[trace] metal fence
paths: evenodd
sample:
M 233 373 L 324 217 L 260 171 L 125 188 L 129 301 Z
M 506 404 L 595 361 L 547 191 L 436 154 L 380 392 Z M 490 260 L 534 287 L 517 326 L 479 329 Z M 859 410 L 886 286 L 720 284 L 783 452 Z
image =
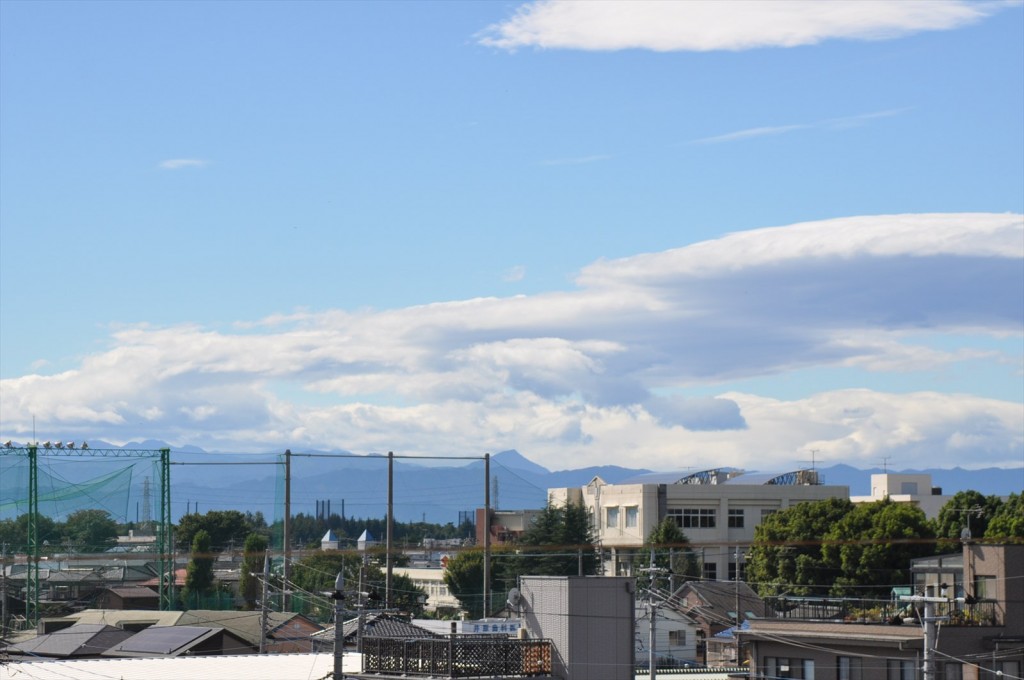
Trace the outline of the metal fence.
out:
M 456 678 L 486 677 L 490 676 L 523 677 L 551 675 L 552 648 L 550 640 L 525 640 L 496 636 L 481 636 L 475 635 L 422 639 L 403 639 L 367 636 L 363 638 L 363 672 L 412 676 L 426 676 Z
M 824 620 L 873 623 L 894 623 L 898 621 L 917 621 L 920 614 L 912 604 L 903 602 L 849 598 L 782 597 L 765 599 L 770 617 L 773 611 L 776 618 L 820 621 Z M 1003 625 L 1003 615 L 996 602 L 986 600 L 968 604 L 951 599 L 948 603 L 935 604 L 935 615 L 949 617 L 945 625 L 954 626 L 980 626 Z

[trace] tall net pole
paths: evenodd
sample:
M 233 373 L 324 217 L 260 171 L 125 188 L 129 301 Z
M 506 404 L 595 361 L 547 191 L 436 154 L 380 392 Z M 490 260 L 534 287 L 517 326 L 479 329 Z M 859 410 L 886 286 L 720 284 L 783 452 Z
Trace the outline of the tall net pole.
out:
M 39 496 L 38 491 L 38 448 L 34 445 L 28 447 L 27 451 L 29 464 L 29 488 L 27 534 L 28 550 L 28 567 L 26 577 L 26 595 L 25 610 L 27 623 L 33 627 L 37 625 L 39 616 L 39 571 L 40 549 L 38 531 Z
M 159 520 L 157 528 L 157 548 L 159 556 L 159 599 L 161 611 L 168 611 L 173 609 L 174 603 L 175 569 L 171 529 L 170 449 L 160 449 L 160 485 Z

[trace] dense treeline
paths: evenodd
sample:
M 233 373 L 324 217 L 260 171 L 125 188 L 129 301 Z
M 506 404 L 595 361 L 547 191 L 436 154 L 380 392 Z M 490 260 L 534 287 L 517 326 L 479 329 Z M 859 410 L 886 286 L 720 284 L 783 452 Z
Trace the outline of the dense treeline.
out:
M 131 528 L 141 535 L 141 531 L 152 528 L 131 523 L 119 524 L 106 511 L 94 509 L 75 511 L 61 523 L 41 514 L 37 519 L 37 531 L 42 555 L 66 552 L 102 552 L 114 546 L 118 535 L 125 535 Z M 269 524 L 262 513 L 231 510 L 213 510 L 203 514 L 195 513 L 184 515 L 172 530 L 176 549 L 183 552 L 189 551 L 197 532 L 201 530 L 208 532 L 212 551 L 241 550 L 248 536 L 253 533 L 262 536 L 272 545 L 281 545 L 282 521 Z M 355 547 L 355 541 L 366 529 L 380 542 L 386 537 L 386 520 L 382 518 L 343 518 L 336 514 L 321 519 L 300 512 L 293 517 L 290 528 L 292 547 L 319 547 L 321 539 L 328 530 L 333 530 L 345 546 Z M 421 545 L 424 538 L 447 539 L 472 539 L 475 529 L 469 522 L 457 527 L 452 522 L 443 525 L 423 522 L 395 522 L 393 542 L 400 548 Z M 0 545 L 10 554 L 27 552 L 28 514 L 12 519 L 0 520 Z
M 911 505 L 884 500 L 865 504 L 853 504 L 847 499 L 830 499 L 813 503 L 804 503 L 770 515 L 755 530 L 755 541 L 747 557 L 747 579 L 762 595 L 833 596 L 853 596 L 869 598 L 889 598 L 893 586 L 910 584 L 909 566 L 912 559 L 956 551 L 967 529 L 973 539 L 994 542 L 1020 541 L 1024 536 L 1024 507 L 1021 494 L 1012 494 L 1005 500 L 968 491 L 956 494 L 944 506 L 935 520 L 928 520 L 920 509 Z

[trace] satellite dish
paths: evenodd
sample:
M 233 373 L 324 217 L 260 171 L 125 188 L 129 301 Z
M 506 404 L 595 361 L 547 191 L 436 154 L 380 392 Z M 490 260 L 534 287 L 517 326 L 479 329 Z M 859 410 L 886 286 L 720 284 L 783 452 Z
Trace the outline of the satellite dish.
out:
M 510 607 L 517 608 L 521 600 L 521 591 L 517 588 L 512 588 L 508 594 L 507 603 Z

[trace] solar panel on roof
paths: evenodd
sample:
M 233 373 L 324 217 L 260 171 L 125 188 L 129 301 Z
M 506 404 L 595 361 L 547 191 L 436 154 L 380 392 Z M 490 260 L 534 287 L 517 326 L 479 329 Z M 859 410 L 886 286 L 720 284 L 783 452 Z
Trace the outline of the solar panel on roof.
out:
M 133 636 L 117 647 L 115 651 L 163 654 L 168 654 L 184 646 L 209 632 L 208 628 L 184 626 L 170 626 L 168 627 L 150 627 Z

